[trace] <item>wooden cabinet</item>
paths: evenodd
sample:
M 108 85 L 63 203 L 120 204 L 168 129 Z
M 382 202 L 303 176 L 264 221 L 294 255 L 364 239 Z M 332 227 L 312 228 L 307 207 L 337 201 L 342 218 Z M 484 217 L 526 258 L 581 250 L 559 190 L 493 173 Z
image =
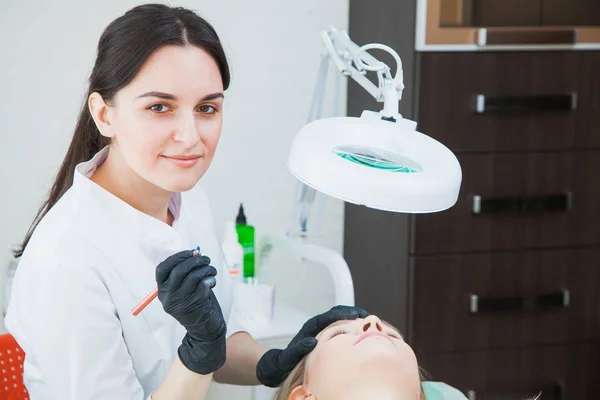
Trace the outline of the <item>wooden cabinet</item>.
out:
M 486 48 L 484 52 L 471 47 L 440 51 L 419 48 L 419 19 L 424 16 L 417 3 L 383 0 L 377 4 L 350 0 L 350 37 L 359 44 L 382 42 L 399 51 L 404 66 L 405 88 L 401 108 L 403 115 L 418 122 L 418 130 L 442 142 L 456 153 L 464 175 L 458 202 L 450 209 L 439 213 L 415 215 L 389 213 L 347 204 L 345 211 L 344 256 L 351 268 L 357 304 L 398 326 L 414 349 L 430 380 L 443 381 L 460 389 L 472 400 L 523 399 L 543 391 L 543 400 L 584 400 L 595 397 L 595 381 L 600 372 L 600 51 L 551 50 L 542 46 L 544 51 Z M 555 25 L 568 21 L 582 21 L 582 10 L 595 16 L 598 1 L 567 5 L 559 0 L 480 0 L 477 7 L 468 8 L 468 1 L 450 2 L 489 24 L 520 26 L 527 21 Z M 381 110 L 381 106 L 351 81 L 348 88 L 348 115 L 359 116 L 363 110 Z M 426 28 L 436 46 L 461 37 L 476 40 L 478 30 L 455 27 L 438 30 Z M 428 10 L 441 6 L 440 0 L 427 0 Z M 442 10 L 448 22 L 456 16 L 447 7 Z
M 466 0 L 471 3 L 472 15 L 471 26 L 533 26 L 540 25 L 543 0 Z
M 600 25 L 600 2 L 597 0 L 543 0 L 541 11 L 541 20 L 543 25 L 554 26 L 568 25 L 577 26 L 596 26 Z
M 541 392 L 544 400 L 594 399 L 596 391 L 595 386 L 600 366 L 600 347 L 598 343 L 585 343 L 581 344 L 533 347 L 525 349 L 495 349 L 478 352 L 444 353 L 422 357 L 422 365 L 428 374 L 446 382 L 451 382 L 472 400 L 500 400 L 533 398 Z
M 455 255 L 413 257 L 410 262 L 411 274 L 414 278 L 411 338 L 421 352 L 446 352 L 508 347 L 517 347 L 594 340 L 600 336 L 600 249 L 589 248 L 580 250 L 555 250 L 490 253 L 463 253 Z
M 415 36 L 415 48 L 420 51 L 437 51 L 441 50 L 460 51 L 471 51 L 486 50 L 495 51 L 580 49 L 600 49 L 600 3 L 596 0 L 412 0 L 417 4 L 416 20 L 411 21 L 402 16 L 402 22 L 416 23 L 416 31 L 411 33 Z M 390 1 L 384 0 L 376 6 L 389 8 Z
M 486 27 L 525 27 L 548 26 L 600 26 L 600 3 L 596 0 L 466 0 L 450 2 L 446 0 L 442 0 L 442 21 L 452 25 L 451 20 L 463 26 Z M 460 15 L 452 20 L 449 15 Z
M 413 218 L 413 234 L 411 238 L 411 254 L 432 254 L 462 251 L 490 251 L 568 246 L 600 245 L 600 223 L 590 223 L 590 218 L 600 219 L 600 185 L 592 184 L 590 171 L 600 171 L 600 150 L 585 151 L 572 151 L 496 153 L 459 153 L 458 158 L 463 171 L 463 181 L 457 204 L 447 211 L 440 213 L 418 215 Z
M 507 151 L 600 148 L 600 135 L 596 133 L 600 122 L 600 100 L 596 91 L 600 84 L 600 52 L 564 52 L 532 52 L 460 53 L 427 53 L 420 57 L 420 80 L 418 104 L 418 129 L 430 135 L 456 151 Z

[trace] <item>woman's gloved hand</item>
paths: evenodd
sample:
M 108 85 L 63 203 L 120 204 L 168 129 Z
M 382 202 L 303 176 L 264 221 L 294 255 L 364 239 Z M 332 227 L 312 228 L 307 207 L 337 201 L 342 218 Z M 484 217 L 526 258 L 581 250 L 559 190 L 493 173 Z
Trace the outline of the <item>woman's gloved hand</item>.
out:
M 336 306 L 324 313 L 316 316 L 308 320 L 303 326 L 300 331 L 292 340 L 285 350 L 277 349 L 272 349 L 266 352 L 258 362 L 256 371 L 258 380 L 264 385 L 270 387 L 278 387 L 302 359 L 316 347 L 317 343 L 316 335 L 328 326 L 333 323 L 340 320 L 352 320 L 369 316 L 368 312 L 358 307 L 342 306 Z
M 156 269 L 156 278 L 158 286 L 158 297 L 162 304 L 165 311 L 182 324 L 187 332 L 178 350 L 178 354 L 181 361 L 189 370 L 204 375 L 214 372 L 224 364 L 226 357 L 226 323 L 220 306 L 212 290 L 216 283 L 216 269 L 208 264 L 212 261 L 206 256 L 197 256 L 190 250 L 178 253 L 169 257 L 158 265 Z

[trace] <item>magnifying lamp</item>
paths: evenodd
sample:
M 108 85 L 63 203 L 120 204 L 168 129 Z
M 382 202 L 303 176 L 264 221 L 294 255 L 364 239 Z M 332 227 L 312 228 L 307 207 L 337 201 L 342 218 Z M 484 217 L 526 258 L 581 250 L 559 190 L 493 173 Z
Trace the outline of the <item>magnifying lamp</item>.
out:
M 399 104 L 404 86 L 401 60 L 397 53 L 389 47 L 381 44 L 370 44 L 360 47 L 351 41 L 347 33 L 333 28 L 321 32 L 326 50 L 323 57 L 332 60 L 342 75 L 353 79 L 365 89 L 379 102 L 383 102 L 383 109 L 378 112 L 364 110 L 361 117 L 340 117 L 316 119 L 301 129 L 293 140 L 288 161 L 289 170 L 299 180 L 312 189 L 347 202 L 387 211 L 409 213 L 427 213 L 443 211 L 456 204 L 462 179 L 461 167 L 455 155 L 440 142 L 416 130 L 417 123 L 402 117 L 399 113 Z M 366 52 L 371 49 L 377 49 L 389 52 L 398 64 L 394 77 L 388 66 Z M 365 76 L 368 71 L 376 72 L 378 79 L 377 86 Z

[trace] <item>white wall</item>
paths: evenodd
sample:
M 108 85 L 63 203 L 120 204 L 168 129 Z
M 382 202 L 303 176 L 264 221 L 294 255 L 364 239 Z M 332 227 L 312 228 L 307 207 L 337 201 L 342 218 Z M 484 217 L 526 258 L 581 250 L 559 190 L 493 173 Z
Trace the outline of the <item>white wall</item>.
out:
M 232 86 L 227 94 L 224 130 L 214 163 L 202 182 L 211 199 L 218 224 L 234 218 L 240 201 L 244 202 L 249 222 L 257 227 L 258 234 L 270 233 L 283 234 L 288 225 L 295 182 L 286 167 L 287 153 L 294 134 L 305 122 L 316 77 L 322 45 L 318 31 L 332 24 L 341 29 L 348 29 L 348 0 L 306 0 L 298 1 L 266 0 L 221 0 L 217 1 L 185 0 L 171 3 L 195 9 L 212 23 L 223 40 L 233 72 Z M 0 4 L 0 78 L 2 93 L 0 100 L 0 207 L 2 214 L 0 225 L 0 250 L 21 240 L 45 194 L 69 144 L 78 111 L 83 99 L 87 77 L 93 65 L 97 41 L 103 28 L 113 19 L 140 2 L 129 0 L 106 0 L 99 2 L 72 0 L 3 0 Z M 338 251 L 342 251 L 343 207 L 341 202 L 329 200 L 322 243 Z M 345 110 L 345 82 L 340 99 L 341 111 Z M 327 90 L 331 98 L 333 85 Z

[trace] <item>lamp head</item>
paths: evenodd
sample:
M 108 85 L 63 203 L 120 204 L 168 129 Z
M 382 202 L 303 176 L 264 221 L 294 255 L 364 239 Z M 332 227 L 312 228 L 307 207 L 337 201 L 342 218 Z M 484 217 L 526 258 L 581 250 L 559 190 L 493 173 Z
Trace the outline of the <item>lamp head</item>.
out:
M 360 118 L 348 117 L 318 119 L 308 124 L 297 134 L 292 144 L 288 166 L 293 175 L 307 185 L 330 196 L 352 203 L 386 211 L 410 213 L 429 213 L 448 209 L 456 203 L 462 179 L 460 164 L 454 154 L 442 144 L 428 136 L 416 131 L 416 123 L 399 116 L 383 119 L 381 114 L 365 111 Z

